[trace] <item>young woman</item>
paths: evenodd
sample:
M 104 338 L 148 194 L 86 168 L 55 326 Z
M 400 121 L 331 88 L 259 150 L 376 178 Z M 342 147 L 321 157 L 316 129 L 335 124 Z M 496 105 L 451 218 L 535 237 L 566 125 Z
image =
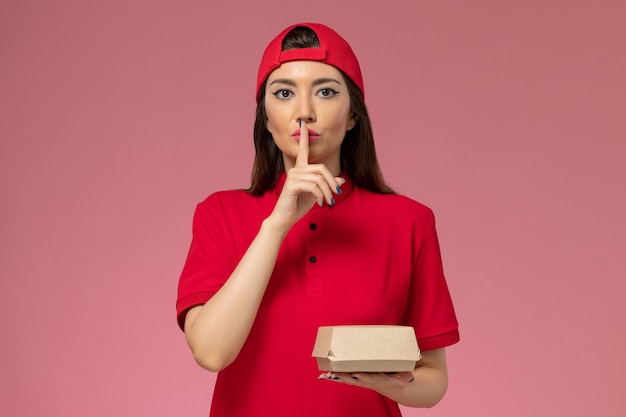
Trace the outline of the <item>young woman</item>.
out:
M 324 25 L 303 23 L 286 28 L 266 48 L 258 73 L 254 140 L 256 152 L 250 189 L 216 192 L 198 205 L 194 218 L 191 248 L 180 279 L 177 306 L 178 322 L 199 365 L 218 374 L 210 416 L 400 416 L 398 404 L 414 407 L 430 407 L 439 402 L 447 389 L 447 372 L 444 348 L 459 341 L 458 326 L 442 267 L 432 210 L 406 197 L 395 194 L 383 181 L 375 154 L 372 131 L 364 100 L 364 87 L 359 64 L 349 44 L 335 32 Z M 378 373 L 320 373 L 311 354 L 319 325 L 390 324 L 413 326 L 423 355 L 414 372 L 390 374 Z

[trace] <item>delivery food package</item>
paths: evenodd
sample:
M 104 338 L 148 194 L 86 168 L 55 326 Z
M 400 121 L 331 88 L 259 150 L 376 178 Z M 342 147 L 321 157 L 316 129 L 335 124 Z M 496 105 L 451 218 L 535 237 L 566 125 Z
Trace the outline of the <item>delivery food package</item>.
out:
M 349 325 L 345 326 L 323 326 L 319 327 L 312 355 L 317 361 L 319 371 L 344 372 L 398 372 L 413 371 L 417 362 L 421 356 L 414 330 L 411 326 L 380 325 Z

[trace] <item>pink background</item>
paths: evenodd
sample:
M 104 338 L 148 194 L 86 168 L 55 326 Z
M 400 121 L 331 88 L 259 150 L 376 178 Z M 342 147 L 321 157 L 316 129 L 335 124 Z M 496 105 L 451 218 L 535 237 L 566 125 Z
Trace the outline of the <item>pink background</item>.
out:
M 214 190 L 247 186 L 253 154 L 251 138 L 256 68 L 264 46 L 282 27 L 300 20 L 319 21 L 332 25 L 350 41 L 361 60 L 381 163 L 387 179 L 396 189 L 432 207 L 436 211 L 446 270 L 461 324 L 462 342 L 448 350 L 451 382 L 446 400 L 433 410 L 406 410 L 406 416 L 623 416 L 625 284 L 626 226 L 626 109 L 624 1 L 355 1 L 280 2 L 142 1 L 24 0 L 0 3 L 0 328 L 0 416 L 206 416 L 214 376 L 197 368 L 175 323 L 174 307 L 177 279 L 189 245 L 191 218 L 195 204 Z M 290 378 L 278 368 L 276 377 Z

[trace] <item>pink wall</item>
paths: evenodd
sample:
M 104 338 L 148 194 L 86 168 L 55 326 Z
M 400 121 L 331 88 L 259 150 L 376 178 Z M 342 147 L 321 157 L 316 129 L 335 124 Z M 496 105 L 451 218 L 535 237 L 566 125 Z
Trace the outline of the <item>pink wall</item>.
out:
M 625 287 L 626 69 L 623 1 L 387 1 L 380 3 L 327 0 L 299 4 L 274 0 L 241 4 L 237 2 L 120 0 L 103 2 L 26 0 L 0 3 L 0 328 L 0 416 L 206 416 L 213 377 L 195 366 L 174 320 L 176 281 L 188 247 L 193 206 L 213 190 L 247 186 L 252 156 L 253 93 L 256 67 L 265 43 L 286 25 L 300 20 L 325 21 L 349 39 L 361 60 L 383 170 L 394 188 L 432 207 L 437 215 L 447 273 L 462 327 L 462 343 L 449 349 L 451 386 L 445 401 L 433 410 L 408 410 L 406 416 L 623 416 Z

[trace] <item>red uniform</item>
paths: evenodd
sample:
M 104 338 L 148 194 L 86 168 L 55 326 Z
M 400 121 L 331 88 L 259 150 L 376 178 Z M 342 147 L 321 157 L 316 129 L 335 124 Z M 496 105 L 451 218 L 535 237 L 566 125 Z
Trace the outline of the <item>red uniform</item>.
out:
M 422 351 L 448 346 L 459 341 L 458 325 L 444 275 L 433 215 L 430 209 L 404 196 L 379 194 L 356 187 L 348 180 L 342 187 L 342 195 L 334 195 L 336 206 L 315 207 L 293 226 L 281 246 L 274 270 L 250 334 L 236 360 L 218 375 L 211 410 L 211 417 L 270 416 L 401 416 L 395 402 L 371 390 L 317 379 L 320 373 L 311 355 L 318 326 L 353 324 L 400 324 L 414 327 Z M 226 281 L 258 232 L 262 221 L 272 212 L 285 180 L 284 174 L 274 189 L 257 197 L 240 190 L 215 193 L 198 205 L 193 222 L 193 237 L 189 254 L 180 279 L 177 305 L 178 323 L 183 326 L 186 311 L 193 306 L 206 303 Z

